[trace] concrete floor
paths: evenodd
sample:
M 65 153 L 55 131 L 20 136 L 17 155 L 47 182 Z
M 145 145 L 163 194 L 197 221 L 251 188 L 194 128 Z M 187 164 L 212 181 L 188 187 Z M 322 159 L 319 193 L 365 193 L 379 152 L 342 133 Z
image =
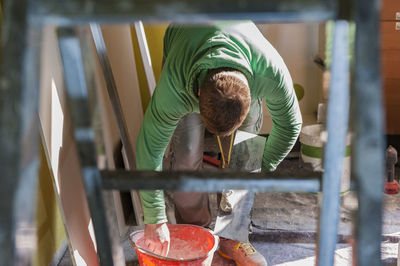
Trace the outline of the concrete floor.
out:
M 258 193 L 255 199 L 252 215 L 253 232 L 250 236 L 250 240 L 256 249 L 267 258 L 269 265 L 315 265 L 315 243 L 319 210 L 318 205 L 318 195 L 307 193 Z M 400 237 L 400 194 L 390 195 L 384 194 L 382 260 L 385 265 L 397 265 L 398 244 Z M 352 265 L 352 252 L 351 243 L 354 211 L 358 205 L 355 195 L 347 192 L 342 198 L 340 215 L 339 234 L 335 257 L 335 265 Z M 123 244 L 127 265 L 139 265 L 134 250 L 126 238 Z M 290 160 L 285 160 L 280 167 L 290 167 L 300 162 L 293 155 Z M 216 193 L 209 195 L 213 214 L 216 215 Z M 235 265 L 232 261 L 220 260 L 213 265 Z M 396 168 L 396 176 L 400 175 L 400 167 Z M 58 265 L 73 265 L 68 263 Z
M 319 195 L 308 193 L 257 193 L 255 200 L 252 215 L 253 232 L 250 236 L 250 240 L 256 249 L 267 258 L 269 265 L 315 265 L 315 242 L 317 230 L 319 210 Z M 382 260 L 385 265 L 397 265 L 398 244 L 400 237 L 400 194 L 390 195 L 384 194 Z M 350 192 L 342 196 L 338 234 L 338 242 L 335 255 L 335 265 L 352 265 L 352 250 L 351 243 L 353 228 L 354 212 L 357 208 L 357 200 L 355 192 Z M 277 170 L 297 167 L 301 163 L 298 158 L 298 153 L 292 153 L 289 159 L 284 160 Z M 131 247 L 127 247 L 125 255 L 128 261 L 134 263 L 136 257 Z M 216 195 L 211 193 L 210 198 L 212 213 L 216 215 Z M 225 265 L 236 265 L 227 260 L 219 260 L 214 266 Z M 400 176 L 400 164 L 396 169 L 396 176 Z
M 268 194 L 257 194 L 255 201 L 252 218 L 253 226 L 253 232 L 250 236 L 251 241 L 255 248 L 267 258 L 269 265 L 311 265 L 315 265 L 315 240 L 317 224 L 318 206 L 318 196 L 314 194 L 286 193 L 270 193 Z M 384 206 L 383 229 L 384 236 L 382 244 L 382 259 L 386 265 L 397 265 L 398 240 L 400 239 L 400 194 L 384 196 Z M 352 260 L 351 253 L 352 251 L 350 243 L 346 243 L 346 239 L 351 238 L 351 230 L 353 221 L 351 212 L 342 203 L 339 231 L 339 243 L 337 246 L 335 258 L 335 265 L 351 265 Z M 127 265 L 139 265 L 136 258 L 136 255 L 127 238 L 123 243 Z M 220 260 L 213 266 L 226 265 L 224 266 L 235 265 L 231 261 L 225 260 Z M 59 265 L 73 265 L 67 255 Z
M 253 226 L 253 232 L 250 236 L 251 241 L 255 248 L 267 258 L 269 265 L 315 265 L 315 240 L 317 224 L 318 206 L 318 196 L 313 194 L 287 193 L 270 193 L 266 194 L 257 194 L 255 201 L 252 218 Z M 400 194 L 395 195 L 385 195 L 384 213 L 383 232 L 385 237 L 382 243 L 382 259 L 386 265 L 396 265 L 398 248 L 398 242 L 400 235 Z M 342 204 L 339 231 L 339 243 L 337 246 L 335 257 L 335 265 L 351 265 L 352 259 L 351 254 L 352 250 L 351 246 L 346 239 L 351 239 L 351 230 L 353 222 L 351 211 Z M 126 240 L 124 246 L 125 255 L 127 259 L 128 265 L 137 265 L 136 258 L 134 251 Z M 228 261 L 214 265 L 235 265 Z

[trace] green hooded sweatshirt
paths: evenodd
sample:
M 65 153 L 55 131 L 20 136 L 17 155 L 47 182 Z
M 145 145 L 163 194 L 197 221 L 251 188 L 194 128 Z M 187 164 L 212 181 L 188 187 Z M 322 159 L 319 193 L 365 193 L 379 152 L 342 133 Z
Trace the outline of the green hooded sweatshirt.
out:
M 180 119 L 188 113 L 199 113 L 199 104 L 197 96 L 197 92 L 208 70 L 223 67 L 229 67 L 241 71 L 247 78 L 249 85 L 252 99 L 264 99 L 273 121 L 273 126 L 265 146 L 262 166 L 262 170 L 273 171 L 292 148 L 299 134 L 302 123 L 301 115 L 290 74 L 282 58 L 269 42 L 262 35 L 254 23 L 247 21 L 213 22 L 206 25 L 189 26 L 177 25 L 170 25 L 166 31 L 164 39 L 164 65 L 160 78 L 145 114 L 142 126 L 137 141 L 136 152 L 137 170 L 162 170 L 162 161 L 165 150 Z M 154 224 L 166 222 L 164 197 L 163 190 L 139 191 L 144 211 L 144 223 L 149 224 Z

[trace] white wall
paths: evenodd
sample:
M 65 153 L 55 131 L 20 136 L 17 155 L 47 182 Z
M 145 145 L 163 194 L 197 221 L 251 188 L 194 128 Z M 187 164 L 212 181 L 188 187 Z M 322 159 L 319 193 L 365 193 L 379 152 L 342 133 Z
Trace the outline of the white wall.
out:
M 43 32 L 41 66 L 41 72 L 40 105 L 39 114 L 44 138 L 47 157 L 51 165 L 51 169 L 59 199 L 61 204 L 64 221 L 66 225 L 67 231 L 77 265 L 98 265 L 90 216 L 84 191 L 80 168 L 77 156 L 77 149 L 72 134 L 72 129 L 71 118 L 67 110 L 62 67 L 55 27 L 47 26 Z
M 319 52 L 320 47 L 319 42 L 319 32 L 320 30 L 319 23 L 288 23 L 284 24 L 256 24 L 264 35 L 277 50 L 284 60 L 292 76 L 293 82 L 300 84 L 304 87 L 305 91 L 304 97 L 300 102 L 300 108 L 302 113 L 304 124 L 309 124 L 316 123 L 316 113 L 318 104 L 321 99 L 321 92 L 322 72 L 313 61 L 314 58 Z M 264 121 L 261 133 L 267 133 L 271 130 L 272 124 L 269 114 L 264 104 Z
M 46 151 L 54 179 L 64 218 L 75 260 L 77 265 L 98 265 L 98 260 L 96 252 L 96 247 L 90 215 L 86 199 L 76 145 L 72 133 L 73 126 L 66 101 L 66 94 L 64 86 L 63 71 L 55 27 L 49 26 L 44 29 L 42 45 L 40 107 L 39 113 Z M 132 145 L 135 146 L 136 138 L 141 125 L 143 115 L 134 60 L 132 40 L 130 26 L 127 24 L 102 27 L 103 33 L 110 61 L 126 121 Z M 108 94 L 105 87 L 102 72 L 96 59 L 95 70 L 95 77 L 100 105 L 100 115 L 102 122 L 102 129 L 105 142 L 105 154 L 108 168 L 113 168 L 113 147 L 119 139 L 118 130 L 111 107 Z M 114 203 L 118 213 L 122 211 L 118 196 L 114 194 Z M 124 226 L 123 221 L 118 220 L 121 230 Z M 98 58 L 94 53 L 93 57 Z

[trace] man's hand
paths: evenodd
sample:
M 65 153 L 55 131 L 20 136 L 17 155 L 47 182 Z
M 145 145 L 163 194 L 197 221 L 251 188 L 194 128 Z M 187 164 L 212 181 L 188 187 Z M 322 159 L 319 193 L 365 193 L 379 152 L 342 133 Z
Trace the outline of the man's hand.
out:
M 145 243 L 149 251 L 154 253 L 165 257 L 168 255 L 170 243 L 170 237 L 169 230 L 165 222 L 160 224 L 146 224 L 145 227 L 144 233 Z

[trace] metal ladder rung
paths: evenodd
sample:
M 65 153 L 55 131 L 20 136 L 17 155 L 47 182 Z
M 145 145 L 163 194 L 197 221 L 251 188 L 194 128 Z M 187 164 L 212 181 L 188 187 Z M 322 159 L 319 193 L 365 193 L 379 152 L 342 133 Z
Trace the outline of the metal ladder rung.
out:
M 196 2 L 192 1 L 170 0 L 169 1 L 161 0 L 125 2 L 123 5 L 111 4 L 107 1 L 89 1 L 90 8 L 85 8 L 76 0 L 72 1 L 40 1 L 40 8 L 33 8 L 34 18 L 37 20 L 67 26 L 75 25 L 87 21 L 106 23 L 119 21 L 130 22 L 134 22 L 138 20 L 148 20 L 188 22 L 203 22 L 214 19 L 229 19 L 233 20 L 242 19 L 251 19 L 255 21 L 266 22 L 311 21 L 320 21 L 334 19 L 339 15 L 335 11 L 336 1 L 330 0 L 310 0 L 304 1 L 282 0 L 272 0 L 266 1 L 262 0 L 242 1 L 220 0 L 216 5 L 214 0 L 205 0 Z
M 101 170 L 102 187 L 105 189 L 125 190 L 136 189 L 141 189 L 148 190 L 159 189 L 193 191 L 199 191 L 218 192 L 227 188 L 232 189 L 246 189 L 261 192 L 319 192 L 321 188 L 322 173 L 318 172 L 311 172 L 307 170 L 294 176 L 289 174 L 259 173 L 252 173 L 236 171 L 222 171 L 218 172 L 202 171 L 171 171 L 165 172 L 147 171 Z

